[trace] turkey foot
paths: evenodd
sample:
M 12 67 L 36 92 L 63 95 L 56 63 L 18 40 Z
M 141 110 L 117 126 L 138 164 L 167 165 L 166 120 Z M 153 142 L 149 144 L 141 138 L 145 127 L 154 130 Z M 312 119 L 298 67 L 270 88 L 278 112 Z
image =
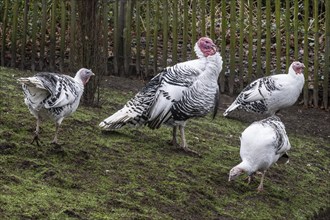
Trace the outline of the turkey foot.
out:
M 191 153 L 198 156 L 199 157 L 201 157 L 201 154 L 194 150 L 193 150 L 187 146 L 178 146 L 186 152 Z
M 32 145 L 35 141 L 37 145 L 39 147 L 40 147 L 39 140 L 40 142 L 39 135 L 36 131 L 33 139 L 31 143 Z

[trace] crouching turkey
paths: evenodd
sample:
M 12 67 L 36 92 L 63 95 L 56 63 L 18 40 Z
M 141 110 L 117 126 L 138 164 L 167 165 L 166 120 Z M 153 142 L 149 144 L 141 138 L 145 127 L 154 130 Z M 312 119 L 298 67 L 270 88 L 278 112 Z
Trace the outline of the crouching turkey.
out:
M 298 99 L 303 87 L 305 81 L 304 76 L 302 72 L 305 67 L 303 63 L 295 61 L 290 65 L 288 74 L 279 74 L 261 78 L 256 80 L 251 83 L 246 87 L 241 92 L 236 99 L 228 108 L 223 114 L 225 116 L 236 109 L 243 109 L 249 112 L 256 112 L 254 113 L 273 115 L 279 110 L 293 105 Z
M 108 130 L 120 128 L 126 124 L 136 126 L 145 125 L 152 129 L 157 129 L 163 124 L 173 126 L 173 134 L 172 145 L 178 145 L 176 134 L 179 127 L 181 135 L 181 147 L 186 151 L 198 153 L 190 149 L 187 145 L 184 132 L 184 128 L 187 120 L 191 118 L 204 116 L 213 109 L 215 115 L 217 108 L 219 89 L 217 81 L 220 72 L 222 68 L 222 58 L 217 50 L 217 48 L 211 39 L 206 37 L 201 37 L 194 47 L 195 52 L 198 58 L 190 61 L 179 63 L 173 66 L 166 68 L 152 79 L 135 97 L 128 101 L 124 107 L 109 117 L 102 121 L 99 125 L 102 129 Z
M 263 184 L 266 170 L 272 165 L 280 160 L 282 161 L 288 162 L 288 156 L 286 153 L 291 147 L 288 137 L 285 130 L 285 126 L 277 116 L 272 116 L 263 120 L 255 122 L 245 129 L 241 136 L 241 141 L 240 154 L 242 161 L 241 163 L 231 169 L 229 175 L 229 181 L 236 179 L 239 175 L 243 173 L 247 173 L 249 177 L 249 182 L 254 174 L 258 171 L 262 173 L 260 184 L 258 188 L 258 192 L 263 190 Z
M 75 77 L 73 78 L 67 75 L 61 75 L 53 73 L 37 73 L 34 77 L 20 78 L 17 81 L 22 84 L 22 86 L 25 98 L 25 103 L 30 111 L 37 119 L 37 123 L 34 138 L 32 144 L 35 140 L 39 147 L 39 136 L 41 120 L 49 118 L 55 121 L 56 128 L 55 135 L 52 143 L 57 144 L 58 142 L 58 133 L 60 125 L 64 118 L 75 112 L 78 106 L 86 84 L 94 73 L 88 69 L 82 68 L 77 72 Z

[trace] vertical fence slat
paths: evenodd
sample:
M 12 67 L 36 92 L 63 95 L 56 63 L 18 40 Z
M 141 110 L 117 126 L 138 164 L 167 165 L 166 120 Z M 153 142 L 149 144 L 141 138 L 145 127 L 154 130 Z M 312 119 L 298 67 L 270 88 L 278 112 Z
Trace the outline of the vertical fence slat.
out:
M 46 30 L 47 12 L 47 0 L 42 0 L 42 13 L 41 28 L 41 32 L 40 53 L 39 68 L 41 71 L 44 67 L 45 57 L 45 46 L 46 34 Z
M 32 23 L 32 31 L 31 35 L 32 39 L 32 44 L 31 61 L 31 67 L 32 71 L 35 71 L 36 67 L 37 48 L 36 41 L 37 35 L 37 31 L 38 13 L 38 2 L 35 0 L 33 2 L 33 12 Z
M 271 63 L 270 56 L 270 52 L 269 54 L 270 48 L 270 44 L 271 32 L 270 28 L 271 22 L 271 1 L 266 1 L 266 75 L 270 75 L 270 61 Z
M 244 20 L 245 16 L 244 14 L 245 4 L 245 0 L 241 0 L 240 3 L 240 11 L 239 18 L 240 16 L 239 27 L 240 32 L 239 43 L 239 82 L 240 90 L 242 90 L 244 85 L 243 82 L 244 69 L 243 56 L 244 52 L 243 48 L 243 42 L 245 34 L 244 33 Z
M 220 91 L 223 92 L 225 91 L 225 74 L 227 61 L 225 60 L 227 59 L 226 54 L 226 36 L 227 26 L 227 22 L 226 15 L 227 17 L 226 6 L 226 0 L 222 0 L 221 3 L 221 43 L 221 51 L 223 62 L 222 71 L 220 75 Z
M 63 72 L 64 70 L 65 46 L 65 41 L 66 23 L 66 3 L 65 1 L 61 1 L 61 21 L 60 44 L 60 71 Z
M 143 76 L 147 77 L 148 75 L 149 70 L 150 54 L 150 49 L 151 35 L 150 30 L 151 30 L 150 13 L 150 1 L 147 1 L 146 6 L 147 7 L 146 12 L 146 40 L 145 57 L 145 75 Z
M 75 66 L 71 64 L 74 64 L 75 62 L 75 48 L 74 46 L 75 42 L 75 38 L 76 16 L 76 0 L 71 0 L 70 3 L 71 8 L 70 9 L 70 15 L 71 13 L 70 20 L 70 52 L 69 57 L 71 65 L 69 66 L 73 67 L 71 69 L 71 71 L 74 71 Z
M 293 20 L 294 28 L 294 59 L 297 60 L 298 60 L 298 39 L 299 41 L 298 34 L 298 21 L 299 23 L 298 13 L 299 9 L 298 4 L 298 0 L 295 0 L 294 3 L 294 19 L 293 17 L 294 21 Z
M 206 24 L 205 19 L 206 15 L 205 17 L 206 11 L 206 2 L 207 1 L 203 0 L 198 1 L 200 2 L 200 7 L 201 17 L 200 15 L 201 23 L 201 34 L 202 36 L 206 36 Z
M 252 0 L 249 0 L 249 18 L 248 41 L 248 78 L 247 76 L 248 82 L 250 82 L 252 77 L 253 71 L 252 67 L 253 57 L 253 31 L 254 33 L 253 24 L 253 13 L 254 7 L 253 9 L 253 4 Z
M 156 4 L 155 18 L 154 23 L 153 43 L 153 72 L 155 76 L 158 72 L 158 65 L 157 61 L 158 59 L 158 55 L 157 50 L 158 52 L 158 46 L 157 42 L 159 26 L 158 23 L 160 11 L 159 6 L 159 4 Z
M 290 0 L 286 0 L 286 4 L 285 21 L 286 39 L 286 61 L 285 72 L 287 72 L 290 64 L 290 33 L 291 35 L 290 26 Z
M 187 52 L 188 34 L 188 21 L 189 23 L 188 16 L 188 0 L 183 0 L 184 3 L 183 8 L 184 11 L 183 16 L 184 14 L 183 23 L 183 37 L 182 54 L 182 61 L 186 61 L 187 59 Z
M 141 3 L 142 2 L 138 1 L 136 3 L 136 38 L 136 48 L 137 46 L 136 55 L 136 67 L 137 75 L 140 76 L 141 70 L 140 72 L 141 58 L 141 24 L 140 19 Z
M 172 51 L 172 65 L 176 64 L 178 61 L 177 49 L 178 45 L 178 0 L 173 0 L 173 25 L 172 32 L 173 36 Z
M 196 30 L 197 32 L 196 27 L 196 7 L 197 3 L 196 0 L 192 0 L 192 31 L 191 29 L 192 33 L 192 38 L 191 43 L 192 47 L 196 42 Z M 192 53 L 192 58 L 196 58 L 196 57 L 195 53 Z
M 113 53 L 114 57 L 113 61 L 114 69 L 114 73 L 115 75 L 119 75 L 119 55 L 118 51 L 119 47 L 119 18 L 118 20 L 119 14 L 119 0 L 116 0 L 113 7 L 114 19 L 114 31 L 113 36 L 114 40 Z
M 209 22 L 211 22 L 210 27 L 210 35 L 211 39 L 213 39 L 214 41 L 215 37 L 215 0 L 209 0 L 211 1 L 210 4 L 210 13 L 211 13 L 210 17 L 211 21 Z
M 230 95 L 232 95 L 234 91 L 234 81 L 236 65 L 236 57 L 235 59 L 236 53 L 236 40 L 235 42 L 236 36 L 236 1 L 231 1 L 230 6 L 230 65 L 229 84 L 229 91 Z
M 314 73 L 313 92 L 313 105 L 314 107 L 318 107 L 319 95 L 319 87 L 318 83 L 319 83 L 318 77 L 319 67 L 319 18 L 318 20 L 319 15 L 318 10 L 319 4 L 319 0 L 314 0 Z
M 127 0 L 126 5 L 126 22 L 125 26 L 124 51 L 124 69 L 126 77 L 129 73 L 129 70 L 131 58 L 131 29 L 132 9 L 132 0 Z
M 162 67 L 166 67 L 167 65 L 167 61 L 168 43 L 168 5 L 167 0 L 163 0 L 163 19 L 162 17 L 163 23 L 163 50 L 162 54 L 163 58 L 162 63 Z
M 13 30 L 12 29 L 11 44 L 11 56 L 12 54 L 11 61 L 11 67 L 15 67 L 16 63 L 17 51 L 16 52 L 17 42 L 17 37 L 18 19 L 18 13 L 19 1 L 15 1 L 13 8 L 12 26 Z
M 55 62 L 56 38 L 55 34 L 56 30 L 56 10 L 57 0 L 53 0 L 52 2 L 51 15 L 51 19 L 50 36 L 50 52 L 49 50 L 50 55 L 49 58 L 50 70 L 54 71 L 55 69 Z
M 325 11 L 325 64 L 323 74 L 324 72 L 323 89 L 323 107 L 328 110 L 329 82 L 330 62 L 330 1 L 325 1 L 326 6 Z
M 281 73 L 281 21 L 281 10 L 280 6 L 281 4 L 281 0 L 276 0 L 275 3 L 275 13 L 276 19 L 275 17 L 276 23 L 276 73 L 279 74 Z
M 257 55 L 256 63 L 257 61 L 256 72 L 256 76 L 257 78 L 261 77 L 262 73 L 261 72 L 261 56 L 262 58 L 261 51 L 261 0 L 257 0 L 257 53 L 256 57 Z
M 7 35 L 6 37 L 7 30 L 6 32 L 8 17 L 7 19 L 8 13 L 8 1 L 10 0 L 5 0 L 4 4 L 4 8 L 2 24 L 2 28 L 3 32 L 1 44 L 1 66 L 5 66 L 5 57 L 6 45 L 6 41 Z
M 23 32 L 24 34 L 22 35 L 21 56 L 21 63 L 20 68 L 23 69 L 24 69 L 25 65 L 25 61 L 26 47 L 27 35 L 28 17 L 29 5 L 30 1 L 29 0 L 25 0 L 23 18 Z
M 304 73 L 305 79 L 304 90 L 303 95 L 304 93 L 304 106 L 308 107 L 308 98 L 309 100 L 308 93 L 309 82 L 308 69 L 308 53 L 309 55 L 308 48 L 308 37 L 309 19 L 309 0 L 305 0 L 304 3 L 304 59 L 305 68 Z

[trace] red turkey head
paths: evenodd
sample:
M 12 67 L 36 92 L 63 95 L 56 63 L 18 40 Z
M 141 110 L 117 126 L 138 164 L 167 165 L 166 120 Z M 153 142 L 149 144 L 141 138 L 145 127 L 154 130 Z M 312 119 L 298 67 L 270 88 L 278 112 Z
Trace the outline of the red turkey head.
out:
M 216 46 L 210 38 L 206 37 L 202 37 L 198 40 L 197 44 L 200 50 L 204 56 L 205 57 L 207 57 L 213 55 L 217 52 L 217 48 Z
M 302 63 L 297 61 L 294 61 L 291 65 L 292 69 L 294 70 L 296 74 L 301 74 L 303 70 L 305 67 L 306 66 Z

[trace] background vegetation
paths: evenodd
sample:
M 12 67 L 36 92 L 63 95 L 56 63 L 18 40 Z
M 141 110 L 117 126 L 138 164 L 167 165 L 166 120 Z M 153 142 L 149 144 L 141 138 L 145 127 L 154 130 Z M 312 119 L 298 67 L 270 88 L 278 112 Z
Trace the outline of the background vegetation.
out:
M 223 71 L 220 78 L 221 91 L 232 95 L 242 89 L 250 81 L 261 76 L 285 72 L 293 60 L 303 61 L 306 67 L 304 72 L 307 83 L 304 88 L 304 105 L 328 109 L 329 104 L 330 40 L 330 2 L 322 0 L 278 0 L 274 1 L 254 0 L 229 1 L 225 0 L 165 0 L 157 1 L 137 0 L 92 0 L 88 1 L 68 0 L 5 0 L 0 2 L 0 32 L 2 36 L 0 57 L 2 66 L 18 67 L 25 69 L 70 72 L 74 72 L 82 66 L 94 69 L 98 76 L 88 86 L 84 99 L 89 104 L 98 104 L 99 100 L 95 94 L 103 75 L 114 75 L 146 79 L 156 74 L 162 68 L 194 57 L 192 49 L 198 37 L 207 35 L 214 39 L 225 61 Z

